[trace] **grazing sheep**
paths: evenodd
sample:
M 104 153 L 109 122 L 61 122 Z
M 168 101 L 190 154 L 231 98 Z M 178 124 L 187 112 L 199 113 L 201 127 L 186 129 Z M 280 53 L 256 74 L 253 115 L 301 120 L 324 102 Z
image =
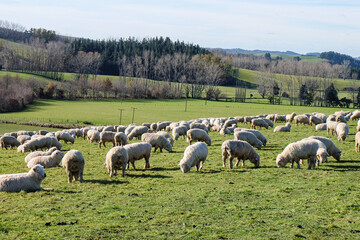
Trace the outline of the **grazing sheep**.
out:
M 117 173 L 117 171 L 121 166 L 122 168 L 122 177 L 126 176 L 125 175 L 125 170 L 127 166 L 128 162 L 128 155 L 127 151 L 124 147 L 118 146 L 110 149 L 106 155 L 106 160 L 105 164 L 111 177 L 115 175 L 116 177 Z
M 357 123 L 357 129 L 356 127 L 357 131 L 360 131 L 360 118 Z
M 284 125 L 283 125 L 275 127 L 273 132 L 290 132 L 291 126 L 290 122 L 288 122 Z
M 32 159 L 39 156 L 45 156 L 50 155 L 55 151 L 58 149 L 56 147 L 52 147 L 45 152 L 41 151 L 38 151 L 30 153 L 25 157 L 25 163 L 27 163 Z
M 115 134 L 116 134 L 115 132 L 107 131 L 102 131 L 100 134 L 99 148 L 101 148 L 101 144 L 103 144 L 104 147 L 106 147 L 105 143 L 107 142 L 111 142 L 113 145 L 114 148 L 115 144 Z
M 75 138 L 67 132 L 63 131 L 59 131 L 55 133 L 55 136 L 58 141 L 63 140 L 65 143 L 70 142 L 73 144 L 74 144 Z
M 276 161 L 278 167 L 284 167 L 287 163 L 291 162 L 291 169 L 293 166 L 294 162 L 296 162 L 299 169 L 300 165 L 299 163 L 300 159 L 308 159 L 308 169 L 314 168 L 316 163 L 316 157 L 322 162 L 326 162 L 329 154 L 327 153 L 325 144 L 318 140 L 314 139 L 304 139 L 297 142 L 291 143 L 285 147 L 282 153 L 277 156 Z
M 318 118 L 315 116 L 311 115 L 309 119 L 310 125 L 311 127 L 313 123 L 316 125 L 323 123 L 322 119 Z
M 118 146 L 123 146 L 127 144 L 128 144 L 127 137 L 125 133 L 121 132 L 117 132 L 114 137 L 115 141 L 115 145 Z
M 250 116 L 245 116 L 244 119 L 244 123 L 246 124 L 251 123 L 251 121 L 256 117 Z
M 247 142 L 251 145 L 255 147 L 260 150 L 262 146 L 263 143 L 252 133 L 247 131 L 237 131 L 239 132 L 234 132 L 235 141 L 236 140 L 242 140 Z
M 315 127 L 316 130 L 319 131 L 323 130 L 327 130 L 327 123 L 319 123 L 321 124 L 317 124 Z
M 1 149 L 5 148 L 7 150 L 9 146 L 10 148 L 11 150 L 14 147 L 19 147 L 21 144 L 20 143 L 15 137 L 11 136 L 2 136 L 0 139 L 0 143 Z
M 328 154 L 338 161 L 340 161 L 341 155 L 341 150 L 335 145 L 333 141 L 325 137 L 317 136 L 311 136 L 310 139 L 315 139 L 320 141 L 325 144 Z
M 35 165 L 34 167 L 29 170 L 29 172 L 25 173 L 10 174 L 0 175 L 0 191 L 5 192 L 18 192 L 23 191 L 32 192 L 44 190 L 46 190 L 41 187 L 42 180 L 43 181 L 46 176 L 46 173 L 41 165 Z
M 97 130 L 91 129 L 92 130 L 88 130 L 87 133 L 87 138 L 89 142 L 89 143 L 98 142 L 100 141 L 100 134 Z
M 138 125 L 135 124 L 132 124 L 128 125 L 129 126 L 125 129 L 124 133 L 128 136 L 133 129 Z
M 152 145 L 148 143 L 144 142 L 140 142 L 138 143 L 134 143 L 126 145 L 124 147 L 126 150 L 128 154 L 128 162 L 127 169 L 129 169 L 129 162 L 131 163 L 134 169 L 136 169 L 135 166 L 134 162 L 143 158 L 145 159 L 145 162 L 144 169 L 150 168 L 150 164 L 149 161 L 151 153 Z
M 302 123 L 303 125 L 307 124 L 310 125 L 309 117 L 307 115 L 303 114 L 302 115 L 298 115 L 294 117 L 294 120 L 297 127 L 299 123 Z
M 151 144 L 152 147 L 154 147 L 154 153 L 159 148 L 161 153 L 163 148 L 169 152 L 172 152 L 172 146 L 168 140 L 163 136 L 162 135 L 158 135 L 155 133 L 146 133 L 142 135 L 141 140 L 142 142 L 146 142 L 150 144 Z
M 102 132 L 107 131 L 115 132 L 118 130 L 113 126 L 107 126 L 103 128 L 102 131 Z
M 258 118 L 259 119 L 253 119 L 251 122 L 251 128 L 256 129 L 254 128 L 259 127 L 260 130 L 262 126 L 263 127 L 267 129 L 268 129 L 268 125 L 266 121 L 262 119 Z
M 183 139 L 185 139 L 186 134 L 188 130 L 188 128 L 186 126 L 182 125 L 180 126 L 176 126 L 178 127 L 173 128 L 172 133 L 172 135 L 175 141 L 177 141 L 181 135 L 182 137 L 183 135 Z
M 262 119 L 267 123 L 269 127 L 273 128 L 274 127 L 274 123 L 269 119 L 265 118 Z
M 27 167 L 30 168 L 38 164 L 42 165 L 45 168 L 50 168 L 59 166 L 60 163 L 64 155 L 61 151 L 57 150 L 53 152 L 52 151 L 51 155 L 43 156 L 38 156 L 34 158 L 33 158 L 27 163 Z
M 211 139 L 207 133 L 207 132 L 201 129 L 190 129 L 189 131 L 188 129 L 186 136 L 187 134 L 187 143 L 188 141 L 190 146 L 192 142 L 196 140 L 196 141 L 200 141 L 204 142 L 209 146 L 211 146 Z
M 316 117 L 321 119 L 324 123 L 327 121 L 327 115 L 322 113 L 313 113 L 312 115 Z
M 296 115 L 296 113 L 294 112 L 290 114 L 287 114 L 285 118 L 287 120 L 285 121 L 291 123 Z
M 201 170 L 203 166 L 203 164 L 207 157 L 208 153 L 208 149 L 205 143 L 199 142 L 189 146 L 185 149 L 183 158 L 181 159 L 179 164 L 180 168 L 183 173 L 190 171 L 191 167 L 196 166 L 196 170 L 197 172 Z
M 118 126 L 116 131 L 119 132 L 123 132 L 124 133 L 127 127 L 128 126 L 123 125 L 119 125 L 121 126 Z
M 348 123 L 347 122 L 347 121 L 345 117 L 346 116 L 341 115 L 337 115 L 336 118 L 336 122 Z
M 152 123 L 150 126 L 150 130 L 153 130 L 151 131 L 156 132 L 157 127 L 157 123 Z
M 338 137 L 338 141 L 345 141 L 348 133 L 349 133 L 349 128 L 347 124 L 341 122 L 337 124 L 336 129 L 337 130 L 335 130 Z
M 173 147 L 174 141 L 174 140 L 170 135 L 168 132 L 162 131 L 160 131 L 155 134 L 160 135 L 161 135 L 165 137 L 170 143 Z
M 45 135 L 49 132 L 45 130 L 44 130 L 40 130 L 39 133 L 41 135 Z
M 268 114 L 266 117 L 266 119 L 268 119 L 272 121 L 274 121 L 275 117 L 275 114 Z
M 195 122 L 190 124 L 190 129 L 201 129 L 207 132 L 210 130 L 208 128 L 205 124 L 201 123 L 197 123 Z
M 82 153 L 77 150 L 69 150 L 64 156 L 62 160 L 62 167 L 66 169 L 65 170 L 68 176 L 68 183 L 72 183 L 72 180 L 77 181 L 79 177 L 82 184 L 83 180 L 83 176 L 85 161 L 83 156 Z
M 338 123 L 339 122 L 329 120 L 329 117 L 326 124 L 327 128 L 327 134 L 329 134 L 330 129 L 331 131 L 332 136 L 335 130 L 336 133 L 336 127 Z
M 274 123 L 279 122 L 286 122 L 286 116 L 285 115 L 275 114 L 274 119 Z
M 232 170 L 233 166 L 232 162 L 233 158 L 237 158 L 237 161 L 235 165 L 237 167 L 241 159 L 242 161 L 242 166 L 245 166 L 245 160 L 249 159 L 255 166 L 255 167 L 259 167 L 260 163 L 260 157 L 259 155 L 248 142 L 239 140 L 227 140 L 225 141 L 224 141 L 221 148 L 222 148 L 222 153 L 223 167 L 225 167 L 225 163 L 228 156 L 229 156 L 229 166 Z
M 224 127 L 220 129 L 222 130 L 219 131 L 220 136 L 221 135 L 231 134 L 231 132 L 228 128 Z
M 360 152 L 360 132 L 357 132 L 355 136 L 355 152 Z
M 150 129 L 151 123 L 142 123 L 142 126 L 146 126 L 149 130 Z
M 359 110 L 355 110 L 350 118 L 351 120 L 355 120 L 360 118 L 360 111 Z
M 31 140 L 31 137 L 28 135 L 19 135 L 17 138 L 17 140 L 21 143 L 19 144 L 23 144 L 27 141 Z
M 157 125 L 156 131 L 166 130 L 164 129 L 172 123 L 168 121 L 167 121 L 163 122 L 158 122 Z
M 266 146 L 267 142 L 267 139 L 260 131 L 252 129 L 240 128 L 235 128 L 233 132 L 236 133 L 234 132 L 244 131 L 253 133 L 262 143 L 263 146 Z
M 131 140 L 134 138 L 136 138 L 140 139 L 142 134 L 148 132 L 149 128 L 145 126 L 137 126 L 135 127 L 134 127 L 131 131 L 128 136 L 128 139 Z
M 329 118 L 328 116 L 327 121 L 336 121 L 336 116 L 332 114 L 333 115 L 329 115 Z
M 230 127 L 234 124 L 237 124 L 238 122 L 238 120 L 236 119 L 230 119 L 226 120 L 223 126 L 223 127 L 228 128 L 226 127 Z

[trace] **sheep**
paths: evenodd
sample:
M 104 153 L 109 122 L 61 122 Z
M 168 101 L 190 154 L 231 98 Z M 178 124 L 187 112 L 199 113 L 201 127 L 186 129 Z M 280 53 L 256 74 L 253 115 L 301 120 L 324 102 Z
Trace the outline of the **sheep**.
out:
M 191 167 L 196 166 L 196 171 L 198 172 L 202 169 L 204 161 L 206 160 L 208 153 L 208 149 L 205 143 L 201 142 L 198 142 L 194 144 L 189 146 L 185 149 L 183 158 L 180 161 L 179 165 L 182 172 L 185 173 L 190 171 Z
M 163 122 L 158 122 L 157 125 L 156 131 L 160 131 L 165 129 L 165 128 L 171 124 L 171 122 L 167 121 Z
M 290 114 L 288 114 L 285 116 L 286 122 L 287 122 L 291 123 L 296 115 L 296 113 L 294 112 Z
M 221 135 L 231 134 L 231 132 L 228 128 L 224 127 L 220 129 L 222 130 L 219 131 L 220 136 Z
M 327 123 L 319 123 L 321 124 L 317 124 L 315 127 L 316 130 L 319 131 L 323 130 L 327 130 Z
M 242 166 L 246 165 L 244 164 L 245 160 L 249 159 L 255 166 L 255 167 L 259 167 L 260 163 L 260 157 L 259 155 L 248 142 L 240 140 L 227 140 L 223 142 L 221 149 L 222 149 L 222 153 L 223 167 L 225 167 L 225 163 L 228 156 L 229 156 L 229 166 L 231 170 L 233 168 L 233 164 L 232 162 L 233 158 L 237 158 L 237 161 L 235 165 L 237 167 L 241 159 L 242 161 Z
M 291 126 L 290 122 L 288 122 L 284 125 L 283 125 L 275 127 L 273 132 L 290 132 Z
M 82 129 L 78 128 L 77 128 L 75 129 L 74 129 L 76 137 L 80 137 L 79 138 L 83 136 L 83 134 Z
M 357 123 L 357 129 L 356 127 L 357 131 L 360 131 L 360 118 Z
M 100 134 L 100 140 L 98 145 L 100 149 L 102 143 L 104 147 L 106 147 L 105 142 L 112 142 L 114 148 L 115 144 L 115 134 L 116 134 L 115 132 L 107 131 L 102 131 Z
M 208 128 L 205 124 L 201 123 L 194 123 L 196 122 L 190 124 L 190 129 L 201 129 L 207 132 L 210 130 Z
M 242 140 L 247 142 L 251 145 L 255 147 L 260 150 L 262 146 L 263 143 L 252 133 L 247 131 L 237 131 L 239 132 L 234 132 L 234 136 L 235 140 Z
M 40 130 L 39 133 L 41 135 L 45 135 L 49 132 L 45 130 L 44 130 Z
M 342 111 L 337 111 L 333 114 L 337 116 L 341 115 L 344 116 L 348 114 L 349 113 L 351 113 L 346 111 L 340 110 Z
M 41 186 L 42 181 L 46 178 L 46 173 L 41 165 L 36 165 L 30 169 L 29 172 L 25 173 L 11 174 L 0 175 L 0 191 L 5 192 L 18 192 L 23 191 L 32 192 L 44 190 Z
M 149 128 L 145 126 L 137 126 L 133 128 L 127 137 L 128 137 L 129 140 L 133 140 L 131 139 L 136 138 L 140 139 L 142 134 L 148 132 Z
M 329 115 L 327 119 L 327 121 L 336 121 L 336 116 L 332 114 L 333 115 Z
M 128 144 L 127 137 L 125 133 L 121 132 L 117 132 L 114 137 L 115 141 L 115 145 L 118 146 L 123 146 L 127 144 Z
M 256 129 L 254 128 L 259 127 L 260 130 L 262 126 L 263 127 L 267 129 L 268 129 L 268 125 L 266 121 L 262 119 L 258 118 L 259 119 L 253 119 L 251 122 L 251 128 Z
M 280 121 L 285 122 L 286 122 L 286 116 L 285 115 L 275 114 L 274 119 L 274 123 L 278 122 L 282 122 Z
M 211 130 L 214 131 L 220 131 L 223 127 L 220 125 L 215 125 L 213 126 L 212 126 Z
M 244 118 L 244 122 L 245 124 L 250 123 L 251 123 L 251 121 L 255 118 L 251 116 L 245 116 Z
M 17 140 L 21 143 L 19 144 L 23 144 L 27 141 L 31 140 L 31 137 L 28 135 L 19 135 L 17 138 Z
M 106 155 L 106 160 L 105 164 L 111 177 L 117 175 L 117 171 L 121 166 L 122 168 L 122 177 L 126 176 L 125 175 L 125 170 L 127 166 L 128 162 L 128 154 L 126 149 L 120 146 L 118 146 L 110 149 Z
M 116 132 L 117 128 L 116 130 L 114 126 L 107 126 L 103 128 L 102 131 L 102 132 L 107 131 Z
M 81 129 L 83 134 L 84 135 L 82 135 L 84 140 L 86 140 L 84 139 L 88 137 L 88 134 L 87 134 L 89 130 L 93 130 L 92 129 L 91 127 L 85 127 Z
M 118 126 L 117 127 L 116 132 L 123 132 L 124 133 L 127 127 L 128 126 L 122 125 Z
M 186 132 L 187 137 L 187 142 L 188 142 L 190 146 L 192 142 L 196 140 L 199 141 L 205 142 L 208 146 L 211 146 L 211 139 L 207 133 L 207 132 L 201 129 L 191 129 Z
M 76 131 L 73 129 L 67 129 L 59 132 L 67 133 L 73 138 L 74 138 L 75 141 L 76 135 Z M 67 141 L 64 142 L 67 143 Z M 56 132 L 55 135 L 56 137 Z M 66 138 L 68 138 L 67 136 Z
M 11 150 L 14 147 L 19 147 L 21 144 L 20 143 L 15 137 L 11 136 L 2 136 L 0 139 L 0 143 L 1 149 L 5 148 L 7 150 L 9 146 L 10 148 Z
M 135 124 L 132 124 L 128 125 L 129 126 L 125 129 L 124 133 L 128 136 L 133 129 L 138 125 Z
M 129 169 L 129 162 L 131 163 L 134 169 L 136 169 L 135 166 L 134 162 L 143 158 L 145 159 L 145 162 L 144 169 L 150 168 L 150 164 L 149 161 L 151 153 L 152 145 L 148 143 L 144 142 L 140 142 L 138 143 L 134 143 L 126 145 L 124 147 L 126 150 L 128 154 L 128 160 L 127 169 Z
M 312 115 L 316 117 L 321 119 L 324 123 L 327 121 L 327 115 L 326 115 L 322 113 L 313 113 Z
M 239 122 L 242 123 L 244 122 L 244 117 L 240 116 L 236 116 L 235 119 L 237 120 L 238 124 Z
M 74 144 L 75 138 L 68 133 L 69 132 L 61 131 L 57 131 L 55 134 L 55 136 L 58 141 L 63 140 L 65 143 L 70 142 L 73 144 Z
M 152 123 L 150 126 L 150 131 L 151 129 L 154 133 L 156 131 L 157 127 L 157 123 Z
M 303 114 L 302 115 L 298 115 L 294 117 L 294 120 L 297 127 L 299 123 L 302 123 L 303 125 L 307 124 L 310 125 L 309 117 L 307 115 Z
M 319 118 L 315 116 L 311 115 L 309 119 L 310 125 L 311 127 L 313 123 L 316 125 L 323 123 L 322 119 Z
M 348 124 L 340 122 L 342 123 L 338 123 L 336 127 L 336 131 L 335 129 L 337 136 L 338 134 L 338 141 L 345 141 L 348 133 L 349 133 L 349 129 Z
M 66 169 L 65 170 L 68 176 L 68 183 L 72 183 L 72 180 L 77 181 L 79 177 L 82 184 L 83 180 L 83 174 L 84 170 L 85 160 L 82 154 L 82 153 L 77 150 L 69 150 L 64 156 L 62 160 L 62 167 Z
M 286 146 L 282 153 L 277 156 L 276 161 L 277 167 L 284 167 L 287 163 L 291 162 L 291 169 L 295 161 L 297 164 L 297 168 L 301 169 L 299 163 L 300 159 L 308 159 L 308 168 L 309 170 L 315 167 L 316 159 L 317 158 L 322 162 L 326 162 L 329 154 L 327 153 L 325 144 L 318 140 L 314 139 L 304 139 L 297 142 L 291 143 Z
M 326 124 L 327 128 L 327 133 L 328 135 L 331 129 L 331 133 L 333 136 L 334 130 L 336 133 L 336 127 L 338 124 L 338 122 L 334 121 L 330 121 L 328 117 L 328 119 Z
M 266 117 L 266 119 L 268 119 L 272 121 L 274 121 L 275 117 L 275 114 L 268 114 Z
M 351 120 L 355 120 L 360 118 L 360 111 L 359 110 L 355 110 L 350 118 Z
M 172 129 L 172 135 L 175 141 L 177 141 L 181 135 L 182 137 L 183 135 L 183 139 L 185 139 L 186 134 L 188 130 L 187 126 L 181 125 L 176 127 Z
M 161 153 L 163 148 L 169 152 L 172 152 L 172 146 L 168 140 L 163 136 L 162 135 L 158 135 L 155 133 L 146 133 L 142 135 L 141 140 L 142 142 L 146 142 L 150 144 L 151 144 L 152 147 L 154 147 L 154 153 L 159 148 Z
M 161 135 L 165 137 L 170 143 L 173 147 L 174 141 L 174 140 L 170 135 L 170 134 L 164 131 L 160 131 L 155 134 L 160 135 Z
M 260 131 L 252 129 L 240 128 L 235 128 L 234 131 L 234 133 L 240 131 L 245 131 L 253 133 L 262 143 L 263 146 L 266 146 L 267 142 L 267 139 L 266 138 Z
M 265 118 L 262 119 L 267 123 L 269 127 L 273 128 L 274 127 L 274 123 L 269 119 Z
M 87 133 L 87 138 L 89 142 L 89 143 L 98 142 L 100 141 L 100 134 L 97 130 L 91 129 L 92 130 L 88 130 Z
M 347 121 L 345 117 L 346 116 L 341 115 L 337 115 L 336 118 L 336 122 L 348 123 L 347 122 Z
M 41 151 L 38 151 L 30 153 L 25 157 L 25 163 L 27 163 L 33 158 L 40 156 L 45 156 L 50 155 L 55 151 L 58 149 L 56 147 L 52 147 L 48 149 L 49 150 L 45 152 Z
M 229 127 L 233 125 L 233 124 L 237 124 L 238 123 L 237 119 L 230 119 L 226 120 L 223 126 L 223 127 L 227 128 L 225 127 Z
M 357 132 L 355 136 L 355 152 L 360 152 L 360 132 Z
M 38 164 L 42 165 L 45 168 L 50 168 L 59 166 L 60 163 L 64 155 L 61 151 L 57 150 L 53 152 L 52 151 L 51 155 L 43 156 L 38 156 L 34 158 L 33 158 L 27 163 L 27 167 L 30 168 Z
M 320 141 L 325 144 L 328 154 L 334 158 L 335 160 L 340 161 L 341 155 L 341 150 L 335 145 L 333 141 L 325 137 L 317 136 L 311 136 L 310 139 L 315 139 Z

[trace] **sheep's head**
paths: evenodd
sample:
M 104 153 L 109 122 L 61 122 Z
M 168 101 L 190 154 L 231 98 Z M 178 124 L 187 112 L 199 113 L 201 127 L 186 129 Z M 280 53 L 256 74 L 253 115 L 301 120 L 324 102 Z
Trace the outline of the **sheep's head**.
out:
M 171 146 L 170 142 L 167 142 L 165 146 L 165 150 L 169 151 L 167 152 L 172 152 L 172 144 Z
M 320 162 L 322 163 L 327 162 L 327 158 L 329 155 L 325 149 L 320 149 L 317 151 L 317 155 L 316 155 Z
M 276 163 L 278 168 L 285 167 L 285 166 L 287 163 L 286 159 L 279 154 L 276 159 Z
M 34 166 L 30 169 L 29 174 L 30 175 L 37 179 L 41 181 L 46 177 L 46 173 L 43 167 L 39 164 L 38 164 Z
M 211 146 L 211 137 L 210 139 L 209 135 L 205 141 L 205 143 L 209 146 Z
M 337 161 L 340 161 L 341 155 L 341 151 L 334 153 L 333 156 Z
M 254 167 L 259 167 L 260 163 L 260 155 L 256 153 L 255 154 L 251 159 L 250 157 L 250 161 L 256 166 Z
M 190 171 L 190 166 L 189 166 L 186 164 L 179 164 L 180 168 L 183 173 L 187 173 L 186 172 Z

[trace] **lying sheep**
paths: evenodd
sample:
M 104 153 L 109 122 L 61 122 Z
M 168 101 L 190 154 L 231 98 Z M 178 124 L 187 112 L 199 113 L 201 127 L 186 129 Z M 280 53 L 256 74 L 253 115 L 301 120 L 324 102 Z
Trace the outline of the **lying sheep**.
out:
M 174 143 L 174 140 L 170 135 L 168 132 L 162 131 L 160 131 L 155 134 L 164 136 L 170 143 L 172 147 Z
M 172 146 L 168 140 L 163 136 L 162 135 L 158 135 L 155 133 L 146 133 L 142 135 L 141 140 L 142 142 L 146 142 L 150 144 L 151 144 L 152 147 L 154 147 L 154 153 L 159 148 L 161 153 L 163 148 L 169 152 L 172 152 Z
M 188 141 L 190 146 L 193 141 L 200 141 L 204 142 L 209 146 L 211 146 L 211 139 L 207 133 L 207 132 L 201 129 L 190 129 L 189 131 L 188 129 L 186 136 L 187 134 L 187 143 Z
M 19 147 L 21 144 L 20 143 L 15 137 L 11 136 L 2 136 L 0 139 L 0 143 L 1 149 L 5 148 L 7 150 L 9 146 L 10 148 L 11 150 L 14 147 Z
M 299 123 L 302 123 L 303 125 L 308 124 L 306 125 L 310 125 L 309 117 L 307 115 L 303 114 L 302 115 L 298 115 L 294 117 L 295 124 L 298 126 Z
M 309 119 L 310 125 L 311 127 L 314 122 L 315 125 L 322 124 L 323 123 L 322 119 L 315 117 L 317 116 L 312 116 L 312 114 Z
M 145 159 L 145 162 L 144 169 L 150 168 L 150 164 L 149 161 L 151 153 L 152 145 L 148 143 L 144 142 L 140 142 L 138 143 L 134 143 L 126 145 L 124 147 L 126 150 L 128 154 L 128 160 L 127 169 L 129 169 L 129 162 L 131 163 L 134 169 L 136 169 L 134 164 L 136 160 L 139 160 L 143 158 Z
M 147 133 L 149 129 L 148 127 L 144 126 L 138 126 L 134 127 L 131 131 L 128 136 L 127 136 L 130 141 L 134 138 L 136 138 L 140 139 L 142 134 Z
M 125 133 L 121 132 L 117 132 L 114 137 L 115 141 L 115 145 L 118 146 L 123 146 L 127 144 L 128 144 L 127 137 Z
M 82 153 L 77 150 L 69 150 L 64 156 L 62 160 L 62 167 L 66 169 L 65 170 L 68 176 L 68 183 L 72 183 L 72 180 L 77 181 L 79 177 L 82 184 L 83 180 L 83 176 L 85 161 L 83 156 Z
M 287 122 L 283 127 L 283 125 L 275 127 L 273 132 L 290 132 L 291 126 L 290 122 Z
M 91 129 L 87 131 L 87 138 L 89 142 L 89 143 L 98 142 L 100 141 L 100 134 L 97 130 Z
M 42 181 L 46 178 L 46 173 L 41 165 L 36 165 L 30 169 L 29 172 L 25 173 L 11 174 L 0 175 L 0 191 L 5 192 L 18 192 L 23 191 L 32 192 L 44 190 L 41 186 Z
M 225 141 L 224 141 L 221 148 L 222 148 L 222 153 L 223 167 L 225 167 L 225 163 L 228 156 L 229 156 L 229 166 L 232 170 L 233 166 L 232 162 L 233 158 L 237 158 L 237 161 L 235 165 L 237 167 L 241 159 L 242 161 L 242 166 L 245 166 L 245 160 L 249 159 L 255 166 L 255 167 L 259 167 L 260 163 L 260 157 L 249 143 L 245 141 L 237 140 L 227 140 Z
M 175 141 L 177 141 L 181 135 L 182 137 L 183 135 L 183 139 L 185 139 L 186 134 L 188 130 L 188 128 L 186 126 L 182 125 L 174 128 L 173 127 L 172 134 L 172 135 Z
M 202 142 L 198 142 L 194 144 L 189 146 L 185 149 L 183 158 L 181 159 L 179 164 L 180 168 L 183 173 L 190 171 L 191 167 L 196 166 L 196 170 L 197 172 L 201 170 L 203 166 L 203 164 L 207 157 L 208 153 L 208 149 L 205 143 Z
M 27 167 L 30 168 L 31 168 L 36 165 L 39 164 L 45 168 L 50 168 L 59 166 L 60 163 L 64 155 L 61 151 L 57 150 L 53 152 L 52 151 L 51 155 L 43 156 L 38 156 L 34 158 L 33 158 L 27 163 Z
M 360 152 L 360 132 L 357 132 L 355 136 L 355 152 Z
M 115 146 L 115 134 L 116 134 L 115 132 L 107 131 L 102 131 L 100 134 L 100 140 L 98 145 L 100 149 L 102 143 L 104 147 L 106 147 L 105 143 L 107 142 L 111 142 L 113 145 L 114 148 Z
M 296 115 L 296 113 L 294 112 L 290 114 L 288 114 L 285 116 L 286 122 L 287 122 L 291 123 Z
M 342 122 L 341 122 L 336 125 L 336 130 L 335 130 L 338 137 L 338 141 L 345 141 L 348 133 L 349 133 L 349 128 L 347 124 Z
M 314 139 L 304 139 L 297 142 L 291 143 L 285 147 L 282 153 L 277 156 L 276 161 L 278 167 L 284 167 L 287 163 L 291 163 L 291 169 L 293 166 L 294 162 L 296 162 L 299 169 L 300 167 L 300 159 L 308 159 L 308 169 L 314 168 L 316 163 L 316 157 L 322 162 L 326 162 L 329 154 L 327 153 L 325 144 L 318 140 Z
M 197 123 L 195 122 L 190 124 L 190 129 L 201 129 L 207 132 L 208 132 L 209 129 L 208 128 L 205 124 L 201 123 Z
M 222 130 L 219 131 L 220 136 L 221 135 L 231 134 L 231 132 L 228 128 L 224 127 L 220 129 Z
M 327 130 L 327 123 L 319 123 L 321 124 L 317 124 L 315 127 L 316 130 L 319 131 L 323 130 Z
M 258 118 L 259 119 L 253 119 L 251 122 L 251 128 L 256 129 L 254 128 L 259 127 L 260 130 L 262 126 L 263 127 L 267 129 L 268 129 L 268 125 L 266 121 L 262 119 Z
M 335 145 L 333 141 L 325 137 L 317 136 L 311 136 L 310 139 L 315 139 L 320 141 L 325 144 L 328 154 L 338 161 L 340 161 L 341 155 L 341 150 Z
M 237 131 L 239 132 L 234 132 L 235 141 L 236 140 L 242 140 L 247 142 L 251 145 L 255 147 L 260 150 L 262 146 L 263 143 L 252 133 L 247 131 Z
M 31 140 L 31 136 L 27 135 L 19 135 L 17 138 L 17 140 L 21 143 L 19 144 L 23 144 L 27 141 Z
M 30 153 L 25 157 L 25 163 L 27 163 L 32 159 L 39 156 L 45 156 L 50 155 L 55 151 L 58 149 L 56 147 L 52 147 L 45 152 L 43 151 L 38 151 Z
M 120 146 L 118 146 L 110 149 L 106 155 L 106 159 L 105 164 L 111 177 L 117 175 L 117 171 L 121 166 L 122 168 L 122 177 L 126 176 L 125 175 L 125 170 L 127 166 L 128 162 L 128 154 L 126 149 Z
M 73 144 L 74 144 L 75 138 L 71 135 L 70 134 L 70 133 L 63 131 L 59 131 L 55 133 L 55 136 L 58 141 L 63 140 L 65 143 L 70 142 Z

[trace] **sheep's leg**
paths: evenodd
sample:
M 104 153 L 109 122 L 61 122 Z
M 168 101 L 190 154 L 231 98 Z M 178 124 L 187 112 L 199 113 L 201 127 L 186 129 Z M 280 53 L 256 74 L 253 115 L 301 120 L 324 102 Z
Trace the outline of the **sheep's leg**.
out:
M 300 169 L 300 164 L 298 160 L 297 165 L 297 169 Z
M 203 161 L 201 161 L 200 164 L 199 170 L 200 172 L 203 166 Z
M 80 183 L 83 183 L 83 171 L 80 171 Z
M 132 165 L 135 170 L 136 168 L 134 162 L 135 161 L 131 162 Z
M 101 150 L 101 140 L 98 145 L 98 146 Z
M 126 168 L 122 167 L 122 177 L 125 177 L 125 169 Z
M 294 159 L 291 163 L 290 168 L 293 168 L 294 163 Z
M 114 148 L 116 146 L 114 140 L 112 143 Z
M 106 147 L 105 142 L 104 140 L 103 145 L 106 149 Z
M 155 147 L 153 152 L 155 153 L 157 149 L 157 147 Z
M 160 148 L 160 152 L 162 153 L 162 148 Z
M 200 163 L 196 164 L 196 172 L 199 172 L 199 164 Z
M 126 168 L 128 171 L 129 167 L 129 163 L 128 161 Z
M 225 167 L 226 163 L 226 159 L 228 156 L 229 155 L 225 152 L 224 152 L 222 157 L 223 163 L 223 167 Z
M 238 166 L 240 162 L 240 159 L 238 157 L 237 160 L 235 164 L 235 167 L 239 167 Z
M 112 175 L 116 176 L 117 174 L 117 169 L 115 167 L 113 170 L 114 174 Z
M 245 165 L 245 160 L 243 158 L 242 163 L 242 167 L 246 166 Z
M 69 171 L 68 176 L 68 183 L 71 183 L 72 181 L 72 175 Z
M 229 161 L 229 166 L 231 170 L 233 167 L 233 162 L 232 162 L 234 157 L 232 156 L 230 156 Z

